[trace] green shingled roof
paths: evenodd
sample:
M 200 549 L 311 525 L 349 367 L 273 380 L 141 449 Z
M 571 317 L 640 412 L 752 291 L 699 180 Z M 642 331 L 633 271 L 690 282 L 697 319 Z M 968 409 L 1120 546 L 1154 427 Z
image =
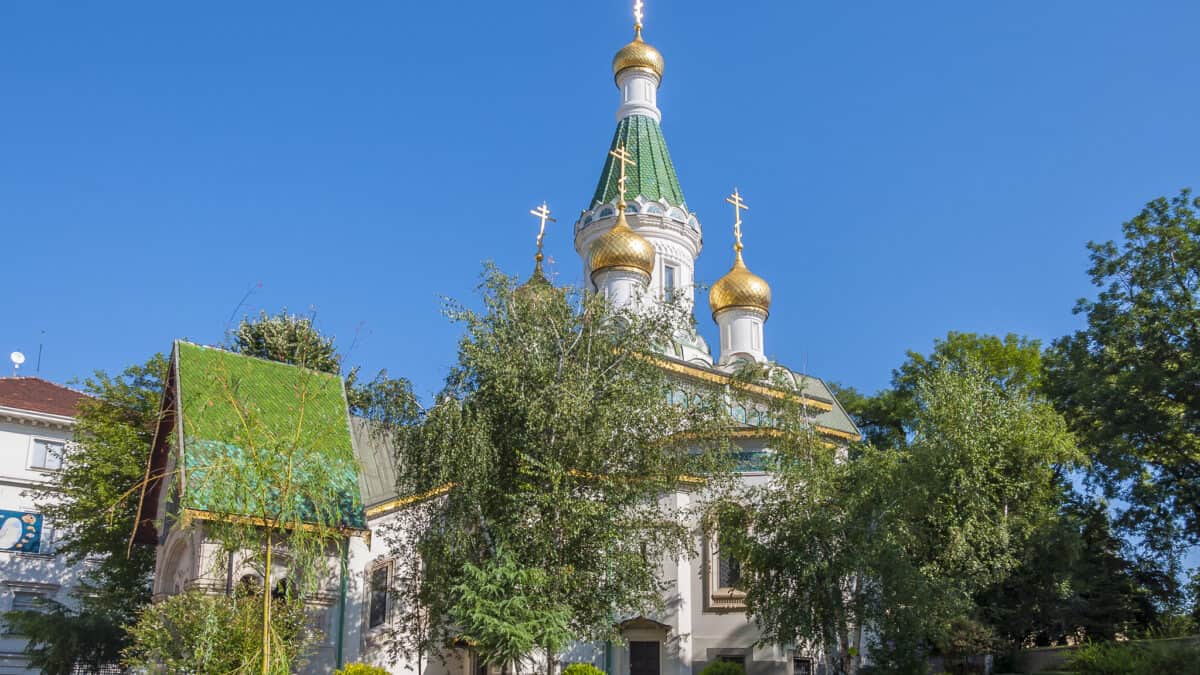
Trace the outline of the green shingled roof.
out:
M 183 443 L 181 454 L 185 480 L 180 498 L 182 507 L 227 515 L 259 517 L 365 529 L 365 519 L 359 492 L 357 464 L 353 449 L 343 382 L 339 376 L 177 341 L 175 369 Z M 285 503 L 279 503 L 288 485 L 303 487 Z
M 651 200 L 665 199 L 670 205 L 685 207 L 685 200 L 659 124 L 652 117 L 633 115 L 620 120 L 610 146 L 610 152 L 623 143 L 636 162 L 636 166 L 627 168 L 626 199 L 630 200 L 639 195 Z M 619 168 L 611 154 L 607 156 L 591 206 L 612 201 L 616 198 Z

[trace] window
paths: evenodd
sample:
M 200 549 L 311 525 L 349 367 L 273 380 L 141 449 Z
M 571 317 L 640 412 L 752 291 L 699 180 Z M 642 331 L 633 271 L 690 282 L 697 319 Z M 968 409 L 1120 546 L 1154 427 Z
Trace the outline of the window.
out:
M 727 534 L 721 533 L 723 528 L 743 527 L 737 519 L 726 522 L 717 522 L 713 520 L 707 526 L 704 555 L 705 575 L 704 612 L 721 612 L 744 611 L 746 594 L 740 588 L 742 571 L 741 560 L 730 554 L 727 542 Z M 725 515 L 734 515 L 731 511 Z
M 717 656 L 717 661 L 720 662 L 736 664 L 745 668 L 745 654 L 723 654 Z
M 37 592 L 18 591 L 13 592 L 12 611 L 42 611 L 43 608 L 41 602 L 43 596 Z
M 719 539 L 717 555 L 718 561 L 718 587 L 725 589 L 732 589 L 737 587 L 740 581 L 740 561 L 731 555 L 727 554 L 723 551 L 724 547 Z
M 389 579 L 391 567 L 390 563 L 375 568 L 371 571 L 369 590 L 369 611 L 368 628 L 375 628 L 385 623 L 387 619 L 389 584 Z
M 58 471 L 61 467 L 65 443 L 48 439 L 32 438 L 29 464 L 30 468 L 51 471 Z
M 793 659 L 793 675 L 812 675 L 814 674 L 812 659 L 797 657 Z
M 678 268 L 667 264 L 664 268 L 663 286 L 664 292 L 664 297 L 667 302 L 672 302 L 675 298 L 675 291 L 677 287 L 677 280 Z

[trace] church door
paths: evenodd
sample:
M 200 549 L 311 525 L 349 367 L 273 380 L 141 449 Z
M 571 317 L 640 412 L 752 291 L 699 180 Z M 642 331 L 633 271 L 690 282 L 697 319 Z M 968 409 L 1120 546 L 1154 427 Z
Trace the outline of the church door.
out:
M 629 641 L 630 663 L 630 675 L 660 675 L 660 643 L 647 641 Z

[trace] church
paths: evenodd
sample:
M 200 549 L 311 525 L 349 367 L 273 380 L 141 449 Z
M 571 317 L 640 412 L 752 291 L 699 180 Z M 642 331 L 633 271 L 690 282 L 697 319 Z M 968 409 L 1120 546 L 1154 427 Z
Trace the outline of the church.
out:
M 617 90 L 616 126 L 594 193 L 574 225 L 574 247 L 580 257 L 585 286 L 617 306 L 635 310 L 649 303 L 680 302 L 693 312 L 696 262 L 703 248 L 703 231 L 697 215 L 689 209 L 665 140 L 657 95 L 664 73 L 664 56 L 644 39 L 639 0 L 633 39 L 615 52 L 612 69 Z M 622 642 L 577 645 L 558 657 L 559 663 L 589 662 L 611 675 L 696 675 L 714 660 L 741 663 L 748 675 L 810 675 L 827 670 L 818 645 L 760 645 L 737 586 L 737 566 L 722 557 L 712 534 L 693 521 L 694 553 L 661 561 L 661 578 L 668 592 L 663 615 L 622 618 Z M 340 451 L 334 462 L 353 456 L 362 511 L 347 514 L 349 540 L 335 584 L 313 600 L 327 639 L 309 666 L 310 672 L 329 672 L 339 664 L 360 661 L 411 675 L 486 675 L 468 648 L 454 648 L 444 661 L 408 661 L 393 648 L 396 597 L 389 592 L 396 562 L 381 531 L 414 502 L 412 496 L 397 494 L 393 449 L 370 433 L 364 421 L 337 412 L 333 397 L 325 423 L 350 431 L 328 441 Z M 680 381 L 720 386 L 745 362 L 761 363 L 802 397 L 812 425 L 834 449 L 860 437 L 860 432 L 821 379 L 767 361 L 766 329 L 771 307 L 771 286 L 749 268 L 740 233 L 745 201 L 736 189 L 727 201 L 732 205 L 734 242 L 729 271 L 711 286 L 703 320 L 711 315 L 720 336 L 714 350 L 696 331 L 683 331 L 662 356 L 662 367 Z M 144 493 L 138 538 L 157 547 L 154 594 L 159 599 L 190 588 L 220 589 L 233 581 L 212 570 L 213 550 L 197 531 L 165 526 L 168 516 L 182 511 L 203 514 L 202 496 L 163 489 Z M 194 345 L 176 343 L 161 437 L 178 436 L 177 451 L 200 452 L 202 448 L 183 431 L 209 425 L 212 413 L 188 405 L 202 384 L 193 380 L 201 362 L 225 359 Z M 151 470 L 162 476 L 189 459 L 169 456 L 168 444 L 156 444 Z M 230 355 L 229 367 L 244 368 L 262 382 L 284 377 L 245 357 Z M 767 450 L 765 438 L 747 433 L 736 438 L 740 456 L 751 458 Z M 762 463 L 742 462 L 739 480 L 750 486 L 771 480 Z M 758 419 L 752 404 L 733 402 L 730 410 L 737 423 L 752 428 Z M 697 496 L 683 487 L 661 498 L 682 508 Z M 542 219 L 543 229 L 549 214 L 544 206 L 532 213 Z

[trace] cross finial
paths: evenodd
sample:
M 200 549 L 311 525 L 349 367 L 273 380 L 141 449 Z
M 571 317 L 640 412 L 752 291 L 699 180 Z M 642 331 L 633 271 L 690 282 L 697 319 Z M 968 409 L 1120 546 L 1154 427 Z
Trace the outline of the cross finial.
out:
M 619 172 L 618 185 L 619 197 L 618 205 L 622 210 L 626 207 L 625 198 L 626 188 L 625 188 L 627 176 L 626 171 L 626 166 L 636 166 L 636 162 L 628 152 L 624 144 L 620 144 L 614 150 L 610 151 L 610 155 L 619 161 Z
M 641 29 L 642 31 L 643 11 L 644 4 L 642 0 L 636 0 L 634 4 L 633 12 L 635 19 L 635 30 L 640 37 Z
M 556 222 L 556 219 L 550 216 L 551 212 L 548 208 L 547 202 L 543 201 L 542 205 L 534 209 L 530 210 L 530 214 L 540 219 L 540 223 L 539 230 L 536 241 L 537 249 L 536 260 L 540 263 L 543 258 L 542 248 L 544 235 L 547 222 Z
M 735 245 L 735 249 L 739 252 L 743 249 L 741 227 L 742 221 L 740 215 L 741 210 L 748 210 L 748 207 L 743 200 L 736 186 L 732 194 L 725 200 L 734 206 L 735 210 L 735 221 L 734 225 Z

